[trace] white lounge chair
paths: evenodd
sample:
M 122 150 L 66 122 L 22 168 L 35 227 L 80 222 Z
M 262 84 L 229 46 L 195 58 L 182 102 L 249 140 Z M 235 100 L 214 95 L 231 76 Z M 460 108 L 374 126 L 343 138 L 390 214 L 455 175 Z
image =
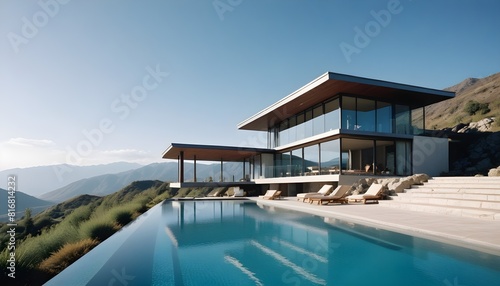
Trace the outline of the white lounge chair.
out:
M 352 195 L 347 197 L 347 199 L 349 203 L 354 202 L 361 202 L 365 205 L 367 201 L 374 201 L 374 203 L 378 203 L 378 199 L 380 199 L 380 195 L 383 189 L 383 185 L 381 184 L 372 184 L 366 192 L 366 193 L 358 195 Z
M 351 186 L 349 185 L 339 185 L 331 194 L 322 196 L 311 196 L 307 199 L 309 199 L 309 203 L 317 202 L 319 206 L 320 204 L 323 205 L 324 202 L 331 203 L 340 203 L 342 204 L 347 203 L 347 199 L 345 197 L 347 193 L 351 188 Z
M 297 194 L 297 200 L 302 200 L 302 202 L 305 202 L 305 200 L 312 196 L 325 195 L 326 195 L 332 190 L 333 186 L 333 185 L 326 184 L 317 192 L 301 193 Z
M 273 190 L 268 190 L 264 195 L 260 195 L 259 198 L 266 199 L 274 199 L 278 197 L 281 193 L 281 191 Z

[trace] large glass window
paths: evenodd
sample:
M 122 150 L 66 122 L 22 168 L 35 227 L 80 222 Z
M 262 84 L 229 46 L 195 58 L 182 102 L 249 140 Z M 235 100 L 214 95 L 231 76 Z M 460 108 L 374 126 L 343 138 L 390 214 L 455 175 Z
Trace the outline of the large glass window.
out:
M 392 133 L 392 104 L 378 101 L 377 104 L 377 125 L 376 130 L 377 132 Z
M 304 148 L 304 174 L 307 175 L 319 175 L 320 173 L 319 152 L 319 145 L 315 145 L 309 146 Z
M 424 132 L 425 126 L 424 121 L 424 114 L 425 112 L 423 107 L 420 108 L 412 109 L 411 114 L 412 128 L 413 134 L 418 135 L 423 134 Z
M 261 172 L 261 160 L 260 155 L 257 155 L 253 157 L 253 177 L 254 179 L 258 179 L 260 178 L 262 173 Z
M 396 134 L 411 134 L 410 115 L 410 110 L 409 106 L 403 105 L 396 105 L 395 110 Z
M 342 117 L 342 129 L 355 130 L 356 128 L 356 98 L 348 96 L 343 96 L 342 99 L 342 111 L 341 109 Z
M 294 150 L 293 149 L 291 156 L 292 156 L 291 160 L 292 164 L 291 169 L 291 175 L 294 176 L 301 176 L 303 173 L 303 165 L 302 148 Z
M 288 120 L 283 120 L 285 121 L 281 122 L 279 130 L 279 143 L 280 145 L 284 145 L 290 143 L 289 139 Z
M 249 159 L 245 159 L 243 164 L 244 172 L 244 179 L 245 181 L 249 181 L 250 179 L 250 161 Z
M 320 143 L 321 172 L 321 174 L 339 174 L 340 168 L 340 139 Z
M 383 141 L 377 140 L 376 143 L 376 152 L 375 150 L 376 158 L 375 163 L 376 173 L 382 175 L 394 175 L 395 157 L 395 151 L 394 141 Z
M 406 175 L 410 175 L 411 173 L 411 144 L 410 142 L 402 141 L 397 141 L 396 144 L 396 175 L 404 176 Z
M 367 131 L 375 131 L 375 101 L 366 99 L 358 98 L 357 101 L 357 115 L 356 130 Z
M 296 117 L 292 117 L 288 120 L 289 122 L 288 140 L 289 143 L 293 142 L 297 140 L 297 124 Z
M 313 111 L 311 110 L 307 110 L 305 113 L 305 137 L 303 138 L 311 137 L 313 134 L 313 120 L 312 122 L 313 116 Z
M 341 139 L 342 141 L 342 147 L 343 157 L 346 155 L 347 165 L 342 171 L 346 174 L 365 174 L 374 172 L 374 140 L 345 139 Z
M 301 113 L 297 115 L 297 125 L 296 140 L 304 139 L 305 137 L 305 128 L 304 113 Z
M 324 114 L 323 109 L 323 105 L 319 105 L 312 110 L 313 120 L 313 135 L 317 135 L 322 133 L 325 132 L 325 119 L 323 115 Z
M 291 165 L 291 157 L 290 152 L 286 152 L 286 153 L 279 154 L 279 156 L 280 162 L 277 162 L 277 164 L 279 164 L 277 168 L 277 173 L 276 175 L 281 177 L 290 176 L 291 176 L 292 172 Z
M 340 128 L 340 115 L 339 102 L 339 98 L 332 100 L 325 103 L 325 126 L 324 130 L 327 131 L 338 129 Z

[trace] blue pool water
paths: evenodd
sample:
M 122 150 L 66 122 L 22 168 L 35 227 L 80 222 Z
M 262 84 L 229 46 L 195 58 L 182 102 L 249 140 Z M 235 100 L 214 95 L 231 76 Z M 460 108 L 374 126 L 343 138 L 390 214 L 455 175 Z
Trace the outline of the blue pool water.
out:
M 432 285 L 449 286 L 500 285 L 500 257 L 410 236 L 301 213 L 261 206 L 252 201 L 168 201 L 156 206 L 94 249 L 51 280 L 46 285 L 278 285 Z

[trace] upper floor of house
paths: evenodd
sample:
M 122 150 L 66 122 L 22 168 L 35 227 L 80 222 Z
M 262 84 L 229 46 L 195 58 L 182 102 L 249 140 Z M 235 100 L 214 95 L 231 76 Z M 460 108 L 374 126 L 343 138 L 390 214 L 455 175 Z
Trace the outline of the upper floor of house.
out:
M 350 134 L 383 134 L 387 136 L 421 135 L 425 129 L 425 106 L 454 97 L 455 93 L 446 91 L 353 76 L 328 72 L 289 95 L 252 116 L 238 125 L 238 129 L 264 131 L 268 133 L 268 148 L 282 148 L 298 142 L 303 143 L 325 134 L 339 133 L 346 132 Z

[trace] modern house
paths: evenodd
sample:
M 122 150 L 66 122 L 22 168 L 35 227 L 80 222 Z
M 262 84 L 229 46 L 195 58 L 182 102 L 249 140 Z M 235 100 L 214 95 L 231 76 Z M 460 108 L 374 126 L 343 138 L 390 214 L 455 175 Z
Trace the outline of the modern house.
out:
M 433 137 L 425 130 L 425 106 L 454 97 L 455 93 L 446 91 L 359 77 L 337 73 L 327 72 L 294 92 L 238 124 L 238 129 L 259 131 L 267 134 L 267 148 L 182 144 L 172 143 L 163 154 L 163 158 L 178 160 L 179 174 L 178 182 L 170 185 L 174 187 L 217 185 L 235 186 L 248 184 L 261 185 L 263 189 L 274 187 L 287 190 L 289 194 L 316 189 L 318 185 L 328 183 L 349 184 L 358 180 L 363 176 L 405 176 L 417 173 L 426 173 L 432 176 L 448 171 L 448 138 Z M 220 161 L 220 173 L 210 180 L 196 178 L 197 161 Z M 185 177 L 185 162 L 193 162 L 194 168 L 192 176 Z M 240 174 L 226 176 L 236 169 Z

